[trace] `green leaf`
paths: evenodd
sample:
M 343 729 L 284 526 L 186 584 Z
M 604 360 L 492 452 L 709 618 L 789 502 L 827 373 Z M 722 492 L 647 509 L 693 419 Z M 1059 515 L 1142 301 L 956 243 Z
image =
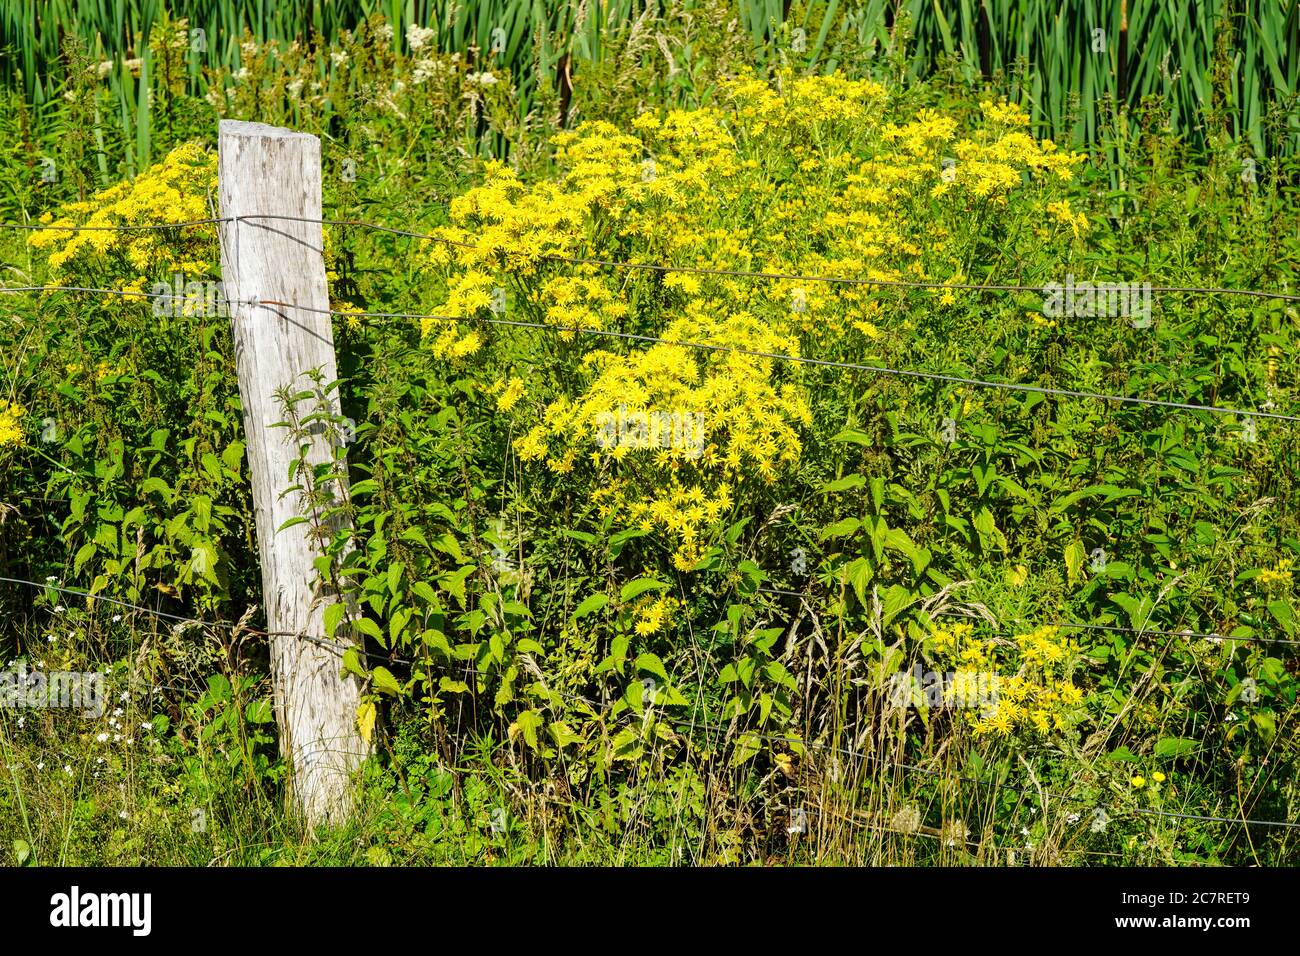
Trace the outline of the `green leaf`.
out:
M 83 565 L 94 556 L 97 550 L 97 546 L 94 541 L 88 541 L 78 550 L 74 558 L 74 573 L 79 573 Z
M 355 648 L 349 648 L 344 651 L 342 663 L 342 668 L 344 672 L 353 674 L 364 680 L 368 679 L 369 675 L 361 663 L 361 659 L 360 652 Z
M 334 638 L 339 623 L 342 619 L 346 611 L 346 605 L 342 602 L 333 604 L 326 608 L 323 617 L 323 621 L 326 633 L 329 638 Z
M 262 724 L 271 723 L 273 716 L 271 703 L 267 698 L 249 703 L 245 709 L 245 717 L 250 724 Z
M 422 632 L 421 639 L 426 646 L 438 651 L 447 658 L 451 658 L 454 654 L 444 633 L 440 630 L 431 628 Z
M 641 740 L 635 728 L 627 727 L 620 731 L 615 737 L 612 742 L 615 760 L 632 760 L 639 756 L 643 748 Z
M 757 733 L 750 731 L 742 734 L 737 738 L 730 765 L 734 767 L 744 763 L 751 759 L 760 752 L 762 743 L 761 739 Z
M 218 458 L 210 452 L 204 452 L 200 460 L 202 466 L 210 478 L 215 482 L 220 482 L 223 476 L 222 464 Z
M 769 661 L 765 666 L 764 670 L 768 678 L 792 690 L 797 690 L 797 684 L 795 678 L 791 675 L 786 667 L 779 661 Z
M 846 518 L 838 521 L 822 530 L 820 536 L 822 540 L 829 538 L 842 537 L 852 534 L 858 530 L 861 526 L 861 521 L 856 518 Z
M 603 593 L 597 593 L 589 596 L 582 601 L 573 613 L 572 618 L 576 620 L 604 607 L 608 603 L 609 599 L 607 595 Z
M 411 592 L 427 603 L 435 607 L 441 606 L 436 593 L 430 584 L 424 581 L 417 581 L 411 587 Z
M 827 483 L 822 486 L 820 490 L 822 494 L 827 494 L 850 490 L 862 487 L 865 483 L 866 479 L 860 474 L 852 474 Z
M 1076 540 L 1064 548 L 1064 559 L 1067 571 L 1067 580 L 1070 585 L 1076 584 L 1081 578 L 1081 572 L 1086 553 L 1085 546 L 1081 540 Z
M 1185 756 L 1196 751 L 1201 745 L 1199 741 L 1187 738 L 1163 738 L 1156 743 L 1153 749 L 1153 754 L 1157 757 L 1178 757 Z
M 147 477 L 141 484 L 140 489 L 142 494 L 156 493 L 161 495 L 166 501 L 170 502 L 174 496 L 171 487 L 163 479 L 156 477 Z
M 237 440 L 231 442 L 222 453 L 221 459 L 223 464 L 238 476 L 244 455 L 244 446 L 243 442 Z
M 727 531 L 724 536 L 729 545 L 735 545 L 738 541 L 744 529 L 750 521 L 750 517 L 746 516 L 732 525 Z
M 848 442 L 870 447 L 876 447 L 876 440 L 871 436 L 857 429 L 848 428 L 843 430 L 833 437 L 830 441 L 837 442 Z
M 662 590 L 668 587 L 665 583 L 649 577 L 640 577 L 624 585 L 620 592 L 620 602 L 626 603 L 648 591 L 658 589 Z
M 439 586 L 452 595 L 462 608 L 466 608 L 466 581 L 469 575 L 476 569 L 476 565 L 468 565 L 455 572 L 451 572 L 441 575 L 438 579 Z
M 581 743 L 583 738 L 571 730 L 565 721 L 553 721 L 546 727 L 557 746 L 562 747 L 577 743 Z
M 637 670 L 653 674 L 661 678 L 666 683 L 670 681 L 663 662 L 657 655 L 649 652 L 641 653 L 636 659 L 635 666 Z
M 1266 711 L 1259 711 L 1251 714 L 1251 721 L 1260 728 L 1261 734 L 1265 740 L 1270 740 L 1276 735 L 1276 721 L 1273 713 Z
M 401 686 L 391 672 L 383 666 L 376 666 L 371 673 L 371 680 L 375 689 L 381 692 L 396 695 L 401 693 Z
M 521 732 L 529 748 L 535 751 L 539 749 L 538 731 L 544 724 L 543 718 L 533 710 L 525 710 L 520 713 L 509 729 L 509 736 L 513 738 L 516 732 Z
M 856 558 L 845 568 L 843 574 L 845 579 L 853 588 L 859 602 L 865 605 L 867 601 L 867 588 L 874 574 L 873 565 L 865 558 Z
M 385 639 L 383 632 L 377 623 L 372 619 L 365 617 L 360 617 L 356 619 L 355 624 L 358 630 L 365 635 L 370 637 L 383 644 Z

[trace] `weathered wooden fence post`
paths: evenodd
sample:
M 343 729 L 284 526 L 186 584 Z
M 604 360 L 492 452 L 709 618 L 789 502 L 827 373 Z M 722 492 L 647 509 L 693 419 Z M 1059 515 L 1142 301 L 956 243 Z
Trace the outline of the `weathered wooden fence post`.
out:
M 300 446 L 284 427 L 271 427 L 286 417 L 275 391 L 287 385 L 294 393 L 314 388 L 306 373 L 318 368 L 327 384 L 338 379 L 330 316 L 329 305 L 322 247 L 320 142 L 316 137 L 262 124 L 222 120 L 219 130 L 219 193 L 221 217 L 250 217 L 220 223 L 223 281 L 230 308 L 262 573 L 263 597 L 270 632 L 276 709 L 282 747 L 292 770 L 292 790 L 301 811 L 311 823 L 338 821 L 349 812 L 354 772 L 369 750 L 357 729 L 360 682 L 341 673 L 341 656 L 334 641 L 326 640 L 323 609 L 338 598 L 323 586 L 314 562 L 321 548 L 309 535 L 310 522 L 276 530 L 303 511 L 300 492 L 285 494 Z M 324 434 L 313 435 L 307 461 L 314 464 L 333 460 L 334 454 Z M 325 396 L 336 415 L 337 395 Z

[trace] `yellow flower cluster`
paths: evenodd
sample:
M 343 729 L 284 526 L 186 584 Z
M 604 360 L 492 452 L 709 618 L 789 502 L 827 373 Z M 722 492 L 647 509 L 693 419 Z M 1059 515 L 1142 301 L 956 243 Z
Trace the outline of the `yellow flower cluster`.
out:
M 560 397 L 547 406 L 540 421 L 514 444 L 523 461 L 547 459 L 553 470 L 565 474 L 573 468 L 580 448 L 596 446 L 589 454 L 593 464 L 618 463 L 647 451 L 660 477 L 651 488 L 608 485 L 600 501 L 631 525 L 667 532 L 680 545 L 674 557 L 677 567 L 688 570 L 698 559 L 705 529 L 720 520 L 731 503 L 731 484 L 751 474 L 769 483 L 798 459 L 802 447 L 797 428 L 811 424 L 811 412 L 802 393 L 793 383 L 774 384 L 773 359 L 723 350 L 730 346 L 768 352 L 798 354 L 797 340 L 779 336 L 752 314 L 730 311 L 722 301 L 702 300 L 686 305 L 686 314 L 668 327 L 664 338 L 716 345 L 720 351 L 702 351 L 660 343 L 628 355 L 599 350 L 588 353 L 583 364 L 595 377 L 585 393 L 575 399 Z M 658 417 L 666 412 L 672 423 L 656 429 Z
M 341 316 L 348 330 L 355 332 L 363 328 L 366 309 L 364 307 L 348 301 L 332 301 L 330 307 L 333 312 Z
M 0 448 L 8 446 L 20 446 L 24 444 L 24 434 L 21 422 L 26 413 L 23 407 L 9 401 L 0 399 Z
M 28 241 L 33 248 L 47 250 L 53 284 L 66 284 L 70 275 L 101 273 L 110 262 L 145 277 L 168 274 L 172 271 L 197 272 L 210 257 L 195 253 L 200 245 L 211 245 L 211 231 L 152 229 L 114 231 L 114 227 L 170 225 L 207 218 L 206 197 L 216 184 L 216 159 L 199 144 L 191 143 L 173 149 L 165 159 L 130 181 L 120 182 L 84 201 L 69 203 L 57 218 L 50 212 L 40 218 L 46 228 L 32 232 Z M 141 289 L 146 278 L 139 278 L 136 286 Z
M 976 687 L 993 687 L 996 692 L 979 710 L 968 713 L 968 721 L 976 735 L 1010 736 L 1021 733 L 1047 734 L 1068 729 L 1073 724 L 1073 714 L 1082 703 L 1083 695 L 1068 676 L 1077 647 L 1061 635 L 1058 628 L 1047 626 L 1014 637 L 1010 642 L 976 638 L 972 624 L 960 623 L 934 630 L 930 641 L 937 654 L 957 659 L 955 675 L 947 694 L 970 699 Z
M 682 602 L 672 597 L 664 596 L 645 600 L 636 610 L 636 622 L 634 628 L 637 635 L 644 637 L 653 635 L 662 631 L 673 622 L 675 614 L 683 607 Z
M 1147 783 L 1146 778 L 1141 775 L 1136 775 L 1130 779 L 1130 784 L 1137 789 L 1141 789 L 1145 787 Z M 1151 779 L 1154 787 L 1157 787 L 1167 779 L 1165 774 L 1159 771 L 1152 773 Z
M 580 266 L 580 275 L 552 277 L 543 284 L 542 293 L 547 323 L 562 327 L 561 338 L 567 341 L 572 340 L 580 329 L 604 329 L 629 314 L 628 304 L 617 297 L 617 293 L 609 289 L 604 281 L 594 275 L 594 266 Z
M 489 393 L 497 395 L 497 410 L 504 412 L 509 412 L 525 394 L 525 386 L 523 380 L 518 377 L 513 377 L 508 381 L 500 380 L 489 389 Z
M 718 523 L 734 502 L 731 484 L 723 482 L 714 487 L 711 494 L 698 484 L 687 487 L 677 483 L 659 491 L 649 500 L 638 500 L 626 481 L 616 481 L 593 491 L 592 498 L 603 518 L 612 514 L 624 516 L 631 525 L 647 532 L 661 531 L 678 543 L 672 561 L 678 570 L 689 571 L 702 557 L 709 529 Z
M 99 360 L 92 368 L 88 368 L 80 363 L 68 363 L 65 367 L 66 373 L 70 376 L 76 376 L 88 371 L 96 382 L 115 376 L 121 376 L 127 372 L 127 365 L 121 362 L 116 363 L 105 360 Z
M 1087 221 L 1053 192 L 1081 160 L 1027 134 L 1028 117 L 1014 104 L 985 102 L 982 124 L 966 133 L 956 119 L 927 108 L 895 124 L 884 86 L 839 76 L 798 76 L 787 70 L 774 83 L 747 75 L 723 82 L 723 109 L 672 110 L 638 115 L 629 134 L 606 122 L 590 122 L 555 137 L 557 176 L 531 185 L 502 163 L 488 163 L 481 184 L 453 200 L 448 224 L 423 246 L 429 264 L 445 285 L 445 297 L 422 331 L 435 356 L 450 360 L 476 358 L 485 341 L 470 321 L 501 313 L 558 329 L 546 341 L 576 351 L 580 378 L 560 386 L 553 376 L 526 383 L 532 403 L 517 402 L 524 389 L 500 390 L 499 408 L 518 416 L 515 453 L 560 474 L 592 468 L 606 514 L 671 537 L 678 567 L 689 567 L 729 508 L 734 488 L 748 478 L 770 483 L 797 465 L 811 419 L 803 368 L 765 355 L 861 358 L 864 341 L 886 345 L 915 325 L 896 310 L 897 292 L 864 284 L 805 283 L 793 278 L 759 283 L 727 273 L 742 271 L 935 282 L 928 295 L 938 308 L 956 304 L 963 296 L 973 199 L 999 206 L 1014 191 L 1034 182 L 1039 210 L 1078 233 Z M 652 342 L 613 346 L 600 332 L 633 333 L 691 347 Z M 612 269 L 604 261 L 617 260 L 642 268 Z
M 773 130 L 789 132 L 823 123 L 871 121 L 880 113 L 886 98 L 885 88 L 869 80 L 852 80 L 841 75 L 796 77 L 794 71 L 788 68 L 781 72 L 778 79 L 780 92 L 771 88 L 766 81 L 752 76 L 724 81 L 723 88 L 735 105 L 736 112 L 752 134 L 760 135 Z
M 1081 212 L 1076 212 L 1072 210 L 1069 199 L 1064 199 L 1059 201 L 1047 203 L 1045 208 L 1047 213 L 1056 220 L 1070 227 L 1075 237 L 1078 237 L 1088 230 L 1089 226 L 1086 215 Z
M 1281 588 L 1291 587 L 1293 577 L 1293 560 L 1289 558 L 1283 558 L 1278 560 L 1274 567 L 1270 569 L 1262 569 L 1257 579 L 1266 587 L 1277 586 Z
M 998 103 L 986 100 L 979 105 L 991 125 L 1010 127 L 1027 127 L 1030 121 L 1029 117 L 1018 104 L 1010 103 L 1004 100 Z

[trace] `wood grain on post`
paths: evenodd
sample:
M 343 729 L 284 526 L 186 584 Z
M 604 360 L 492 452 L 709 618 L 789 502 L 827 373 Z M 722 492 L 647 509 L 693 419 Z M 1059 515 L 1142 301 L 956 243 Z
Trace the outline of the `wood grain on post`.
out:
M 300 449 L 285 427 L 272 427 L 287 417 L 275 393 L 285 385 L 295 392 L 315 389 L 307 373 L 318 368 L 327 384 L 338 379 L 330 316 L 329 305 L 322 246 L 320 145 L 317 137 L 256 123 L 221 121 L 219 131 L 219 193 L 221 217 L 287 216 L 220 222 L 223 281 L 230 308 L 262 574 L 263 598 L 271 639 L 275 702 L 282 747 L 292 772 L 292 792 L 309 823 L 338 822 L 350 811 L 354 773 L 369 750 L 356 728 L 361 689 L 358 679 L 341 673 L 341 657 L 335 641 L 326 639 L 323 609 L 340 598 L 326 587 L 313 563 L 322 549 L 310 536 L 311 522 L 277 530 L 304 511 L 300 492 L 283 493 L 299 480 L 289 476 Z M 307 457 L 312 465 L 335 458 L 325 434 L 313 435 Z M 333 414 L 338 414 L 337 395 L 324 396 Z M 291 309 L 268 301 L 303 306 Z

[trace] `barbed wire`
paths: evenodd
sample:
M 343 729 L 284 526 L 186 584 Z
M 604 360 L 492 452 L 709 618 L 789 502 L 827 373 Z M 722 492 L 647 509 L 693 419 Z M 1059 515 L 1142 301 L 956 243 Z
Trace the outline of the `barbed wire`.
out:
M 871 279 L 856 277 L 820 276 L 757 270 L 722 269 L 696 266 L 672 265 L 560 255 L 553 253 L 541 253 L 535 258 L 581 265 L 593 265 L 634 270 L 819 283 L 971 291 L 1045 292 L 1042 285 L 958 283 L 911 280 Z M 438 242 L 463 248 L 482 251 L 495 251 L 472 243 L 434 234 L 415 232 L 357 220 L 327 219 L 274 214 L 246 214 L 231 218 L 232 221 L 263 220 L 277 220 L 349 226 Z M 1190 294 L 1230 294 L 1300 302 L 1300 294 L 1221 287 L 1153 286 L 1148 287 L 1151 293 Z
M 773 360 L 948 382 L 954 384 L 1176 409 L 1300 422 L 1295 415 L 1002 382 L 945 374 L 805 357 L 710 343 L 679 341 L 632 333 L 493 318 L 480 320 L 493 325 L 618 338 L 623 340 L 738 354 Z M 937 282 L 804 275 L 781 272 L 682 266 L 547 254 L 536 257 L 545 260 L 622 269 L 817 283 L 971 291 L 1043 292 L 1042 286 Z M 481 247 L 445 237 L 354 220 L 252 214 L 235 217 L 215 217 L 178 223 L 131 226 L 72 226 L 0 223 L 0 228 L 61 232 L 161 230 L 250 220 L 283 220 L 362 228 L 474 249 Z M 343 653 L 350 649 L 369 658 L 411 665 L 417 663 L 393 656 L 371 655 L 363 649 L 302 634 L 263 631 L 235 624 L 201 621 L 54 584 L 0 576 L 0 581 L 23 584 L 120 606 L 182 624 L 222 628 L 267 637 L 303 638 Z M 226 300 L 225 304 L 289 308 L 334 316 L 472 322 L 474 318 L 431 314 L 322 309 L 271 300 Z M 1085 803 L 1089 801 L 958 775 L 895 761 L 884 762 L 900 769 L 1067 802 Z M 19 286 L 0 288 L 0 293 L 79 292 L 140 298 L 176 298 L 176 294 L 74 286 Z M 1300 295 L 1265 291 L 1207 287 L 1149 286 L 1151 293 L 1229 294 L 1300 302 Z M 1131 807 L 1134 813 L 1209 822 L 1296 828 L 1300 823 L 1219 817 Z M 1181 632 L 1159 632 L 1105 625 L 1060 623 L 1052 625 L 1227 640 L 1252 640 L 1291 644 L 1300 642 Z M 746 731 L 754 737 L 875 760 L 883 759 L 866 752 Z M 728 733 L 735 728 L 681 721 L 677 727 Z M 546 692 L 581 700 L 591 706 L 600 705 L 585 698 L 546 688 Z
M 74 292 L 93 293 L 132 298 L 174 299 L 183 298 L 172 291 L 164 293 L 148 292 L 137 290 L 76 286 L 54 285 L 44 286 L 0 286 L 0 293 L 11 294 L 19 293 Z M 230 304 L 235 300 L 222 300 L 224 304 Z
M 1300 640 L 1259 637 L 1250 635 L 1244 636 L 1235 636 L 1228 634 L 1205 632 L 1195 632 L 1190 630 L 1174 631 L 1105 624 L 1088 624 L 1065 621 L 1055 621 L 1047 625 L 1052 627 L 1081 629 L 1128 633 L 1139 635 L 1147 634 L 1166 637 L 1178 637 L 1194 640 L 1206 640 L 1216 643 L 1235 641 L 1250 643 L 1258 643 L 1288 645 L 1300 645 Z
M 422 313 L 386 312 L 314 307 L 268 299 L 223 299 L 219 303 L 224 306 L 275 307 L 348 318 L 412 319 L 471 323 L 480 321 L 490 325 L 531 329 L 556 334 L 572 333 L 731 354 L 907 378 L 938 381 L 970 387 L 989 388 L 1062 397 L 1070 397 L 1133 405 L 1286 421 L 1300 421 L 1300 416 L 1276 412 L 1118 395 L 1080 390 L 971 378 L 949 374 L 819 358 L 687 340 L 675 340 L 642 334 L 575 326 L 563 326 L 517 320 Z M 99 293 L 130 297 L 174 300 L 180 298 L 173 290 L 164 293 L 76 286 L 0 286 L 0 293 L 71 292 Z
M 766 359 L 903 377 L 939 381 L 971 387 L 991 388 L 1047 395 L 1099 400 L 1116 403 L 1289 421 L 1300 421 L 1300 416 L 1274 412 L 1118 395 L 1019 383 L 1009 383 L 938 373 L 803 356 L 710 343 L 671 339 L 636 333 L 497 318 L 476 319 L 471 317 L 441 315 L 428 313 L 378 312 L 355 310 L 326 309 L 273 300 L 230 300 L 231 304 L 265 308 L 274 306 L 312 313 L 355 318 L 420 319 L 467 322 L 481 321 L 491 325 L 532 329 L 557 334 L 572 333 L 755 357 Z
M 0 229 L 24 231 L 80 232 L 108 231 L 113 232 L 130 232 L 164 230 L 222 223 L 233 221 L 233 217 L 211 217 L 202 219 L 190 220 L 173 223 L 86 225 L 77 226 L 52 223 L 0 223 Z
M 862 759 L 898 769 L 938 778 L 1005 790 L 1042 799 L 1083 806 L 1098 805 L 1095 800 L 1052 793 L 1044 790 L 950 773 L 883 757 L 859 748 L 849 748 L 806 740 L 788 735 L 765 734 L 755 730 L 740 730 L 740 736 Z M 392 656 L 373 655 L 358 647 L 294 632 L 270 632 L 227 622 L 209 622 L 159 611 L 143 606 L 54 584 L 0 576 L 0 582 L 23 584 L 110 603 L 171 621 L 205 627 L 215 627 L 267 637 L 280 636 L 302 639 L 343 652 L 351 650 L 370 660 L 415 665 L 421 662 Z M 1115 809 L 1156 816 L 1207 822 L 1286 828 L 1300 828 L 1300 822 L 1234 818 L 1131 807 Z M 729 734 L 737 729 L 732 726 L 693 720 L 674 719 L 667 721 L 678 729 Z M 578 701 L 592 708 L 600 708 L 604 704 L 588 697 L 548 687 L 542 680 L 543 694 Z M 467 663 L 461 671 L 464 675 L 478 676 L 479 671 Z
M 103 602 L 164 618 L 180 623 L 220 628 L 265 637 L 290 637 L 301 638 L 343 651 L 350 649 L 370 658 L 409 665 L 413 665 L 419 662 L 386 655 L 373 655 L 354 645 L 319 639 L 307 634 L 293 632 L 267 631 L 228 622 L 212 622 L 161 611 L 117 599 L 47 582 L 40 582 L 0 575 L 0 582 L 24 585 L 71 595 L 85 599 Z M 1252 635 L 1234 636 L 1217 633 L 1193 632 L 1189 630 L 1175 631 L 1102 624 L 1088 624 L 1064 621 L 1053 621 L 1037 626 L 1098 630 L 1133 634 L 1208 640 L 1216 642 L 1230 641 L 1290 645 L 1300 645 L 1300 640 L 1268 638 Z M 811 597 L 803 592 L 758 587 L 755 592 L 798 597 L 804 599 Z M 964 620 L 984 621 L 983 617 L 958 611 L 939 612 L 938 616 Z M 1006 631 L 996 636 L 1014 637 L 1018 632 Z
M 1188 629 L 1177 631 L 1104 624 L 1087 624 L 1062 620 L 1052 620 L 1036 626 L 1043 627 L 1086 629 L 1168 637 L 1178 637 L 1194 640 L 1208 640 L 1218 643 L 1229 641 L 1291 645 L 1300 645 L 1300 640 L 1261 637 L 1252 635 L 1235 636 L 1221 633 L 1197 632 Z M 987 619 L 978 614 L 965 612 L 961 610 L 940 611 L 937 616 L 988 623 Z M 803 592 L 759 587 L 754 590 L 758 592 L 805 598 L 810 597 Z M 1017 632 L 1005 631 L 995 636 L 1011 637 L 1017 636 Z
M 697 266 L 664 264 L 541 253 L 535 258 L 578 265 L 594 265 L 608 268 L 798 282 L 961 291 L 1044 292 L 1043 285 L 971 283 L 812 275 L 760 270 L 725 269 Z M 211 217 L 174 223 L 98 226 L 81 226 L 23 223 L 0 223 L 0 229 L 61 232 L 105 231 L 127 232 L 176 229 L 205 225 L 259 221 L 285 221 L 356 228 L 436 242 L 472 250 L 489 251 L 476 244 L 434 234 L 402 229 L 356 219 L 322 218 L 269 213 Z M 1226 287 L 1144 285 L 1153 294 L 1189 294 L 1230 295 L 1300 302 L 1300 294 Z

